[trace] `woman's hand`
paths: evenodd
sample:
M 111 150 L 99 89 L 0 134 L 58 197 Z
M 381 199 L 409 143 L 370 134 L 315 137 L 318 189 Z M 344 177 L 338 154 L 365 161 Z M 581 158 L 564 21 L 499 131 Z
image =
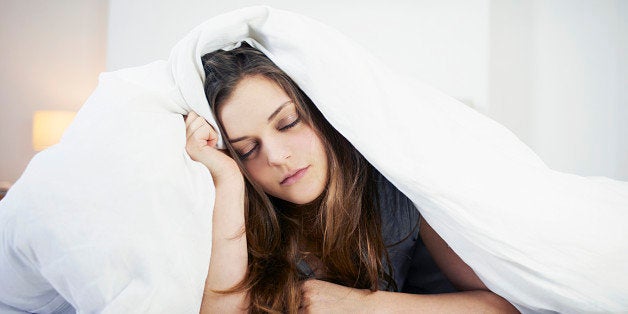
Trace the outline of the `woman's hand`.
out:
M 424 313 L 518 313 L 517 309 L 506 300 L 490 291 L 470 291 L 441 294 L 411 294 L 398 292 L 380 291 L 372 292 L 368 290 L 351 288 L 323 281 L 311 279 L 304 282 L 301 287 L 302 295 L 302 303 L 299 313 Z
M 315 279 L 311 279 L 304 282 L 301 287 L 302 295 L 302 303 L 299 313 L 353 313 L 365 311 L 364 302 L 370 291 L 366 290 L 351 288 Z
M 190 112 L 185 118 L 186 130 L 186 150 L 192 159 L 202 163 L 209 169 L 214 181 L 216 197 L 213 209 L 212 224 L 212 241 L 211 256 L 200 312 L 209 313 L 240 312 L 247 308 L 247 294 L 243 292 L 226 294 L 214 291 L 229 289 L 245 278 L 247 269 L 248 261 L 244 213 L 244 184 L 243 177 L 235 160 L 216 148 L 218 137 L 217 132 L 209 125 L 205 119 L 194 112 Z
M 187 140 L 186 142 L 186 150 L 192 159 L 205 165 L 209 170 L 216 185 L 227 180 L 236 179 L 242 180 L 242 175 L 235 160 L 216 148 L 218 137 L 217 133 L 214 129 L 205 119 L 191 110 L 185 118 Z

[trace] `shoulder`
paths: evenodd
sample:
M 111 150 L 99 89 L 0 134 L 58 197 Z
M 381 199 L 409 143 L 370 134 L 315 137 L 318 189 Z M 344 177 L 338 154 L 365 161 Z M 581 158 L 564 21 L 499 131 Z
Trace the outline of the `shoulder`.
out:
M 397 242 L 408 236 L 409 234 L 418 232 L 420 216 L 419 212 L 415 205 L 384 176 L 375 169 L 374 177 L 377 187 L 379 202 L 379 207 L 382 225 L 382 235 L 387 245 Z

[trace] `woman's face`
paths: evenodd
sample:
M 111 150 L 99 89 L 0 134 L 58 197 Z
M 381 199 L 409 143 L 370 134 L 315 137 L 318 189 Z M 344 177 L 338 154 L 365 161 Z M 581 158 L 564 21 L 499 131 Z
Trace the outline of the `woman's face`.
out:
M 316 199 L 324 190 L 327 183 L 328 161 L 322 141 L 310 126 L 300 117 L 295 104 L 278 84 L 260 75 L 246 77 L 239 82 L 230 97 L 220 105 L 218 113 L 229 141 L 233 146 L 253 180 L 262 187 L 266 193 L 294 204 L 306 204 Z

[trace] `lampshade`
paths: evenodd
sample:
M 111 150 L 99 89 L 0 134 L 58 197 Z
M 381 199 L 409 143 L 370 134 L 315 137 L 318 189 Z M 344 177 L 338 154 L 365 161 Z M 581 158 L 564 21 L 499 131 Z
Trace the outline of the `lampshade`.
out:
M 63 133 L 72 121 L 77 112 L 72 111 L 56 110 L 51 110 L 49 111 L 36 111 L 33 118 L 33 136 L 32 141 L 34 150 L 40 151 L 59 142 Z

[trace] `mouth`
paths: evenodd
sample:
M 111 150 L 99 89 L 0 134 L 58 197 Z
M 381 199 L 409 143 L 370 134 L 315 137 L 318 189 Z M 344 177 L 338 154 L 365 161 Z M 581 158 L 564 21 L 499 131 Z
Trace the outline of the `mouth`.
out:
M 280 183 L 280 185 L 284 185 L 285 186 L 290 185 L 297 182 L 297 181 L 305 175 L 308 170 L 310 166 L 309 165 L 305 167 L 300 169 L 299 169 L 294 172 L 290 173 L 284 177 L 284 178 Z

